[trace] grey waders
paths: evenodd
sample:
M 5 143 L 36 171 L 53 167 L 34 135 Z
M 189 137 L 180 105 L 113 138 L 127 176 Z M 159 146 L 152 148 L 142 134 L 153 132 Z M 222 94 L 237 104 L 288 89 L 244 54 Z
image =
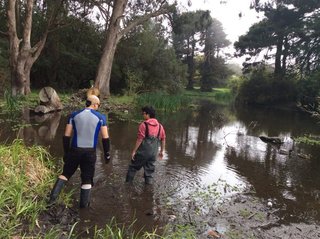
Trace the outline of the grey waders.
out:
M 49 204 L 53 204 L 56 200 L 65 184 L 68 181 L 58 178 L 52 190 L 50 195 Z
M 154 165 L 157 157 L 160 140 L 159 140 L 161 125 L 159 125 L 159 129 L 158 133 L 156 137 L 152 136 L 149 135 L 149 132 L 148 125 L 145 121 L 146 132 L 145 133 L 145 137 L 139 147 L 135 155 L 135 157 L 133 161 L 132 159 L 128 169 L 126 177 L 126 182 L 132 182 L 137 171 L 141 169 L 143 166 L 144 170 L 144 174 L 145 182 L 147 184 L 152 184 L 153 182 L 153 174 L 155 170 L 155 165 Z

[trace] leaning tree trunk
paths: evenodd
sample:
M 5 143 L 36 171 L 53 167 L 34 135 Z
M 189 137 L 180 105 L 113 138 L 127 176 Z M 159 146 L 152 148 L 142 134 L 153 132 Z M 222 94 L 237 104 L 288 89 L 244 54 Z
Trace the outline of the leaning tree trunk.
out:
M 95 81 L 95 87 L 98 88 L 102 97 L 108 97 L 110 94 L 110 80 L 112 65 L 117 44 L 121 37 L 119 34 L 120 26 L 120 19 L 124 12 L 125 8 L 127 4 L 127 0 L 118 0 L 115 1 L 113 10 L 108 30 L 107 29 L 106 35 L 107 35 L 105 44 L 101 58 L 98 66 L 97 73 Z
M 162 5 L 159 9 L 155 11 L 136 18 L 129 23 L 125 28 L 121 29 L 120 24 L 122 18 L 127 4 L 128 0 L 115 0 L 110 21 L 108 27 L 106 34 L 106 39 L 102 55 L 99 63 L 95 80 L 95 87 L 99 89 L 101 97 L 108 97 L 110 94 L 110 79 L 112 67 L 113 60 L 117 45 L 121 38 L 135 27 L 153 17 L 155 17 L 172 11 L 175 4 L 171 5 L 166 4 Z

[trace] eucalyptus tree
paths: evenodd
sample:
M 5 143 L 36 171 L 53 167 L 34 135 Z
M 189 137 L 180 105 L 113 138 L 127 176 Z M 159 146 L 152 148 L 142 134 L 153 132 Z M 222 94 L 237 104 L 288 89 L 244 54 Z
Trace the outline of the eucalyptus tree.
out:
M 102 16 L 106 22 L 105 25 L 105 39 L 101 58 L 97 70 L 95 81 L 95 85 L 100 91 L 102 96 L 106 96 L 110 95 L 110 79 L 113 61 L 116 49 L 119 42 L 123 37 L 135 28 L 149 19 L 163 15 L 170 12 L 175 8 L 175 4 L 171 4 L 166 0 L 108 0 L 93 1 L 99 9 Z
M 212 19 L 209 11 L 198 10 L 194 12 L 173 13 L 171 18 L 171 22 L 173 31 L 173 45 L 176 51 L 176 54 L 187 64 L 188 68 L 188 80 L 187 89 L 193 89 L 194 78 L 195 70 L 195 54 L 201 51 L 201 41 L 203 41 L 202 37 L 203 33 L 208 27 L 212 23 Z
M 59 11 L 63 4 L 63 0 L 55 1 L 46 1 L 36 2 L 32 0 L 21 1 L 13 0 L 9 0 L 1 4 L 6 8 L 6 18 L 7 28 L 0 32 L 1 36 L 7 38 L 9 43 L 9 58 L 11 82 L 11 87 L 12 95 L 15 96 L 20 94 L 23 95 L 30 93 L 30 72 L 33 65 L 40 55 L 44 47 L 49 31 L 53 30 L 56 18 Z M 45 23 L 42 29 L 42 34 L 37 39 L 32 35 L 33 29 L 33 16 L 36 11 L 43 17 Z

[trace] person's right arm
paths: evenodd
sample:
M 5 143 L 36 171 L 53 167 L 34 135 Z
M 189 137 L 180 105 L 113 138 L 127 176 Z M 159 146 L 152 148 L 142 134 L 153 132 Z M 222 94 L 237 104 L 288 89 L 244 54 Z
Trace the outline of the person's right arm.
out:
M 110 142 L 108 130 L 108 128 L 105 124 L 105 126 L 102 126 L 100 130 L 101 130 L 102 142 L 104 153 L 105 163 L 109 163 L 111 159 L 110 152 Z
M 139 139 L 139 137 L 136 141 L 135 146 L 132 152 L 131 156 L 131 160 L 134 160 L 134 155 L 135 157 L 136 152 L 143 140 L 144 139 Z
M 146 127 L 144 123 L 141 123 L 139 126 L 137 138 L 134 148 L 131 155 L 131 160 L 134 160 L 134 155 L 135 157 L 136 152 L 141 144 L 145 136 Z

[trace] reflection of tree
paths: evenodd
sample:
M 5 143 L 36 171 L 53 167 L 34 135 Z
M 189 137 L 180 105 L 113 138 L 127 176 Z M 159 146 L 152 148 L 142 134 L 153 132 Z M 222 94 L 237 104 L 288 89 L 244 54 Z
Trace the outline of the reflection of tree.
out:
M 230 167 L 235 168 L 238 173 L 247 179 L 250 184 L 254 187 L 257 196 L 267 199 L 268 198 L 277 199 L 277 202 L 283 207 L 283 211 L 280 212 L 284 218 L 292 214 L 295 219 L 302 219 L 302 217 L 311 216 L 310 213 L 318 220 L 320 220 L 319 206 L 317 197 L 313 194 L 314 188 L 320 188 L 320 182 L 312 182 L 313 176 L 309 173 L 310 168 L 306 161 L 301 160 L 297 163 L 297 159 L 283 158 L 276 153 L 276 149 L 268 145 L 263 155 L 258 156 L 249 151 L 259 150 L 256 148 L 249 148 L 244 145 L 239 144 L 237 148 L 229 147 L 226 152 L 225 157 Z M 317 212 L 315 216 L 314 212 L 315 207 L 317 208 Z M 286 163 L 282 161 L 286 159 Z
M 37 115 L 33 117 L 36 123 L 32 122 L 29 109 L 24 109 L 22 116 L 22 124 L 17 134 L 17 138 L 23 139 L 26 144 L 30 145 L 38 143 L 51 142 L 55 138 L 60 121 L 61 116 L 61 112 L 50 113 L 43 115 Z M 40 124 L 38 129 L 36 129 L 38 123 Z
M 216 130 L 222 126 L 222 117 L 215 105 L 209 102 L 204 102 L 197 111 L 185 113 L 185 118 L 182 123 L 181 122 L 172 121 L 168 122 L 167 132 L 171 132 L 167 140 L 167 150 L 169 157 L 169 163 L 176 163 L 177 161 L 182 165 L 186 165 L 193 166 L 205 163 L 211 162 L 216 152 L 218 147 L 214 141 L 213 136 Z

